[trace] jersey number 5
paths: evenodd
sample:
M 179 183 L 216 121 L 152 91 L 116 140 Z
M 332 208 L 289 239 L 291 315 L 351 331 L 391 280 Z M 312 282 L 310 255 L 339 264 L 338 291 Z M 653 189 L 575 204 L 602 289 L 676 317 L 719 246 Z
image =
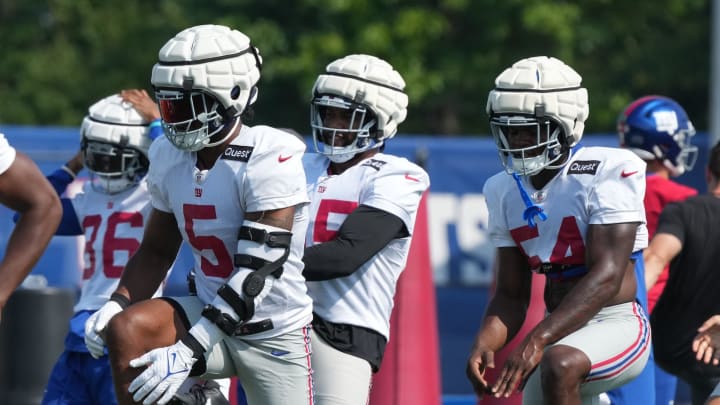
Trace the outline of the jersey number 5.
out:
M 215 206 L 209 205 L 184 204 L 183 207 L 183 212 L 185 223 L 185 229 L 189 243 L 201 254 L 201 269 L 205 275 L 213 277 L 228 278 L 232 272 L 234 268 L 231 258 L 222 240 L 216 236 L 208 235 L 196 235 L 193 228 L 194 220 L 212 220 L 217 219 Z M 218 263 L 210 262 L 202 252 L 210 250 Z
M 313 243 L 320 243 L 329 241 L 335 238 L 338 232 L 337 230 L 332 230 L 328 228 L 328 221 L 331 213 L 332 214 L 348 215 L 357 208 L 358 203 L 354 201 L 348 201 L 332 199 L 327 199 L 320 202 L 314 224 L 313 231 Z

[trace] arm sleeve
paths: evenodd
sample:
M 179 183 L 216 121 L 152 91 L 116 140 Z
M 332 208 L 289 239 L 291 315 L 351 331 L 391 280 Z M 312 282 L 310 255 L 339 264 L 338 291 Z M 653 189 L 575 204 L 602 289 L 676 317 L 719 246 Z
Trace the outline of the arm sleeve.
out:
M 362 205 L 350 213 L 339 229 L 337 237 L 331 241 L 314 245 L 306 248 L 303 260 L 305 267 L 303 274 L 308 281 L 316 281 L 327 280 L 346 276 L 351 274 L 388 244 L 392 239 L 410 236 L 402 219 L 388 212 Z
M 71 236 L 82 235 L 83 231 L 71 200 L 67 198 L 61 198 L 62 212 L 61 221 L 54 235 L 61 236 Z M 55 190 L 58 195 L 62 195 L 66 190 L 69 184 L 74 180 L 72 176 L 63 169 L 59 169 L 47 176 L 47 178 Z M 16 223 L 19 218 L 19 214 L 15 213 L 12 220 Z
M 74 236 L 81 235 L 84 233 L 71 200 L 67 198 L 61 198 L 62 210 L 63 208 L 61 221 L 55 234 L 59 236 Z
M 55 190 L 60 197 L 66 190 L 70 183 L 72 183 L 74 179 L 68 172 L 62 169 L 58 169 L 46 177 Z
M 151 122 L 149 126 L 150 130 L 148 136 L 153 141 L 157 138 L 164 134 L 160 119 L 156 119 Z
M 675 202 L 667 205 L 663 210 L 660 215 L 656 232 L 656 234 L 665 233 L 675 236 L 684 244 L 685 238 L 685 229 L 683 217 L 682 203 Z

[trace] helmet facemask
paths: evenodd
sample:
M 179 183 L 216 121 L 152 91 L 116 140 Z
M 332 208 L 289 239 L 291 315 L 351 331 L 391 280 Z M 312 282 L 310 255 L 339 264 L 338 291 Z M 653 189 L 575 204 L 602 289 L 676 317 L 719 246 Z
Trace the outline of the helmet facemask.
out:
M 111 194 L 122 192 L 138 184 L 146 174 L 149 166 L 147 158 L 137 149 L 130 147 L 98 141 L 88 140 L 84 138 L 82 147 L 84 158 L 84 165 L 91 174 L 91 184 L 96 191 Z
M 698 156 L 698 147 L 691 144 L 690 140 L 695 134 L 694 128 L 689 128 L 691 129 L 678 131 L 673 137 L 679 146 L 680 148 L 680 152 L 677 157 L 675 163 L 669 162 L 672 166 L 671 171 L 677 176 L 693 169 Z
M 311 116 L 310 120 L 313 134 L 314 145 L 317 152 L 326 156 L 334 163 L 343 163 L 349 161 L 359 153 L 382 146 L 383 142 L 378 140 L 373 134 L 377 126 L 377 120 L 373 112 L 365 105 L 353 102 L 343 97 L 328 95 L 320 95 L 313 99 L 311 105 Z
M 498 147 L 499 155 L 507 173 L 516 173 L 520 175 L 534 175 L 545 169 L 561 168 L 565 160 L 561 160 L 565 149 L 561 141 L 561 126 L 546 117 L 540 118 L 528 115 L 510 115 L 494 114 L 490 120 L 491 132 Z
M 203 92 L 194 90 L 188 91 L 173 89 L 156 89 L 155 95 L 158 102 L 164 130 L 166 136 L 171 143 L 179 149 L 193 152 L 208 147 L 217 146 L 226 140 L 232 133 L 239 122 L 236 118 L 234 124 L 222 138 L 211 142 L 211 138 L 226 128 L 224 124 L 230 121 L 221 113 L 224 109 L 215 98 Z

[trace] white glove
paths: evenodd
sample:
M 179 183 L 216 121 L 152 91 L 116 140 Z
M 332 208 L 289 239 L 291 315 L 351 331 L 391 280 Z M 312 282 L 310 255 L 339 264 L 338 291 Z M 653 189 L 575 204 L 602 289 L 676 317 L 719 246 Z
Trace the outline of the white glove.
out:
M 143 404 L 148 405 L 156 403 L 162 405 L 170 401 L 182 384 L 188 377 L 193 365 L 198 360 L 193 355 L 193 351 L 182 342 L 182 340 L 171 346 L 155 349 L 138 358 L 131 360 L 129 364 L 132 368 L 148 367 L 141 374 L 132 381 L 128 389 L 133 396 L 133 400 L 138 402 L 144 398 Z
M 107 301 L 101 308 L 88 318 L 85 324 L 84 338 L 85 344 L 94 359 L 98 359 L 104 355 L 104 351 L 105 343 L 103 338 L 99 335 L 104 332 L 111 318 L 123 310 L 120 304 L 114 301 Z

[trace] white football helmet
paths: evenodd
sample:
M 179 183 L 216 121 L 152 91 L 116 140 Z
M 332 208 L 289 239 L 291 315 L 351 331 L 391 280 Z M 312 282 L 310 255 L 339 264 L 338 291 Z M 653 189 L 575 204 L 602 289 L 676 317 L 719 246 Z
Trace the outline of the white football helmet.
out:
M 84 157 L 84 165 L 91 174 L 92 185 L 98 191 L 109 194 L 117 193 L 128 189 L 138 184 L 146 174 L 149 166 L 148 155 L 148 150 L 152 141 L 149 136 L 149 122 L 145 122 L 138 112 L 133 108 L 132 104 L 124 102 L 120 96 L 116 94 L 102 99 L 91 106 L 81 125 L 81 146 Z
M 381 146 L 396 134 L 398 125 L 404 121 L 407 115 L 408 97 L 404 92 L 405 82 L 399 73 L 386 61 L 370 55 L 355 54 L 334 61 L 328 65 L 324 74 L 319 75 L 312 90 L 311 113 L 310 121 L 313 134 L 314 145 L 317 152 L 325 155 L 333 162 L 342 163 L 351 159 L 358 153 Z M 333 123 L 325 119 L 329 108 L 341 109 L 350 118 L 348 123 L 341 126 L 333 126 Z M 350 138 L 345 144 L 339 147 L 336 138 Z
M 582 78 L 576 71 L 558 59 L 542 56 L 523 59 L 517 62 L 500 74 L 495 80 L 495 88 L 489 93 L 486 110 L 490 118 L 491 131 L 498 147 L 501 160 L 507 172 L 522 175 L 533 175 L 546 168 L 561 168 L 563 154 L 580 141 L 589 112 L 587 89 L 581 87 Z M 530 142 L 514 135 L 518 130 L 523 131 L 531 130 L 535 135 L 534 141 Z
M 262 60 L 257 49 L 251 45 L 249 37 L 238 31 L 221 25 L 200 25 L 183 30 L 165 44 L 159 52 L 159 61 L 153 67 L 151 80 L 159 105 L 166 136 L 178 149 L 189 151 L 195 151 L 220 144 L 228 138 L 238 124 L 240 115 L 257 99 L 257 83 L 260 77 Z M 216 134 L 219 139 L 213 139 Z

